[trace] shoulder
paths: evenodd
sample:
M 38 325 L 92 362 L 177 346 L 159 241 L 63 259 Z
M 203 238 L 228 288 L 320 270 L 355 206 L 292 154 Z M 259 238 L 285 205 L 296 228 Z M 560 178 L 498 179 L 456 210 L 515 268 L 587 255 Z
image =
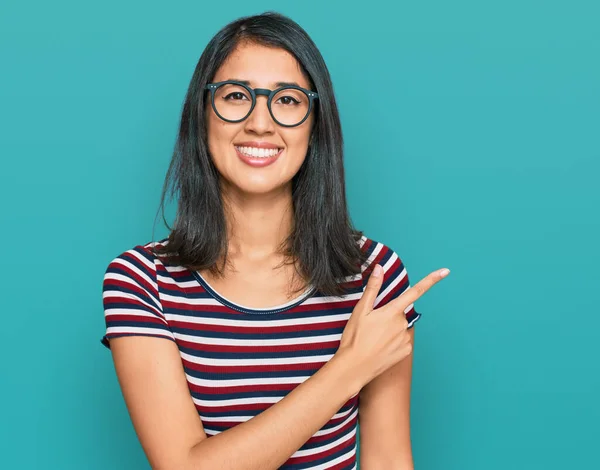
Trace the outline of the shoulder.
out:
M 104 275 L 102 294 L 107 329 L 106 334 L 102 339 L 102 344 L 110 348 L 109 339 L 121 336 L 139 335 L 165 337 L 169 339 L 174 339 L 163 311 L 157 278 L 157 268 L 158 258 L 154 251 L 155 242 L 135 246 L 123 252 L 117 256 L 109 263 Z
M 363 277 L 369 274 L 377 264 L 381 265 L 386 273 L 392 268 L 403 264 L 402 260 L 399 255 L 391 246 L 379 241 L 363 235 L 358 243 L 366 257 L 366 261 L 363 267 Z
M 112 259 L 108 265 L 108 269 L 115 269 L 120 266 L 132 268 L 136 268 L 148 274 L 151 272 L 156 270 L 155 265 L 157 257 L 153 249 L 161 242 L 148 242 L 148 243 L 136 245 L 124 251 Z
M 151 286 L 156 287 L 157 271 L 157 265 L 162 264 L 160 258 L 155 251 L 155 248 L 165 245 L 165 240 L 154 242 L 149 242 L 142 244 L 136 245 L 113 258 L 109 263 L 105 271 L 105 283 L 109 280 L 133 281 L 136 283 L 146 287 Z
M 410 280 L 405 266 L 403 261 L 396 251 L 389 246 L 376 240 L 363 236 L 360 242 L 362 251 L 366 254 L 366 261 L 362 268 L 363 291 L 370 274 L 377 264 L 381 265 L 384 271 L 384 277 L 380 292 L 375 301 L 374 308 L 379 308 L 401 295 L 404 291 L 410 287 Z M 414 308 L 414 304 L 410 304 L 404 311 L 408 323 L 410 329 L 421 316 Z
M 381 306 L 393 299 L 397 297 L 410 286 L 410 282 L 407 270 L 402 259 L 396 250 L 385 243 L 363 236 L 361 247 L 367 258 L 365 263 L 362 268 L 362 276 L 363 290 L 366 285 L 368 279 L 374 267 L 378 264 L 383 267 L 384 277 L 379 295 L 376 300 L 375 307 Z M 411 304 L 410 313 L 414 313 Z

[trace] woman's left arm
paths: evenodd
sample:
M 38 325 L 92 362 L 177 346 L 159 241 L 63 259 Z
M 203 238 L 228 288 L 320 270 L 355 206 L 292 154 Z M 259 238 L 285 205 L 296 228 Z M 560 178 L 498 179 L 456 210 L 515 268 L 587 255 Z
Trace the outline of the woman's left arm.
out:
M 410 431 L 410 398 L 414 344 L 414 328 L 409 328 L 409 332 L 413 346 L 413 352 L 403 360 L 380 375 L 367 384 L 360 392 L 359 410 L 360 448 L 360 469 L 365 470 L 387 469 L 394 470 L 414 470 L 411 446 Z

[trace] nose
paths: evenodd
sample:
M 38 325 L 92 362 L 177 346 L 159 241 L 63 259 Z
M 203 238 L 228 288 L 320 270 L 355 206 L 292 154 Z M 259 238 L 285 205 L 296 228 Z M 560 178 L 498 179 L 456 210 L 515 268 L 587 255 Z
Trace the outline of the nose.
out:
M 270 133 L 274 131 L 275 124 L 269 112 L 267 104 L 269 97 L 260 95 L 256 99 L 256 104 L 250 115 L 245 121 L 245 130 L 260 134 Z

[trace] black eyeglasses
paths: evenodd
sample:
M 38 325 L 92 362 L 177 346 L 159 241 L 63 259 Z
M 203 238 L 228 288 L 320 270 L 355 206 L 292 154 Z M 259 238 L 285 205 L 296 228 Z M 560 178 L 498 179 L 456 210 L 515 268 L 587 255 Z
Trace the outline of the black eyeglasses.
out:
M 268 96 L 267 105 L 271 116 L 276 123 L 285 127 L 294 127 L 299 125 L 307 119 L 313 107 L 313 101 L 319 97 L 316 92 L 293 85 L 289 85 L 273 90 L 258 88 L 253 89 L 241 82 L 230 80 L 207 84 L 205 89 L 210 90 L 212 107 L 218 117 L 225 121 L 234 123 L 243 121 L 250 115 L 256 104 L 256 97 L 260 95 Z

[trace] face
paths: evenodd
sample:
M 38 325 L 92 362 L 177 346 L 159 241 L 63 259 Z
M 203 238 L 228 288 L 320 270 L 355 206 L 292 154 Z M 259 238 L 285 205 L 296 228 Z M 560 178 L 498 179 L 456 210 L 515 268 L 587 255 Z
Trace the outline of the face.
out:
M 313 120 L 314 110 L 303 123 L 295 127 L 284 127 L 277 124 L 272 118 L 268 110 L 266 96 L 258 95 L 252 113 L 243 122 L 233 123 L 224 121 L 218 117 L 212 108 L 209 97 L 206 108 L 209 153 L 222 178 L 223 187 L 226 191 L 250 195 L 272 193 L 291 186 L 291 180 L 301 166 L 306 156 Z M 300 69 L 298 61 L 286 50 L 245 43 L 238 46 L 218 70 L 212 81 L 217 82 L 231 79 L 248 81 L 251 88 L 266 88 L 272 90 L 278 88 L 277 83 L 282 82 L 294 83 L 306 89 L 310 89 L 309 82 Z M 276 148 L 259 151 L 264 155 L 276 154 L 276 158 L 252 157 L 262 145 Z M 275 97 L 271 106 L 275 106 Z

